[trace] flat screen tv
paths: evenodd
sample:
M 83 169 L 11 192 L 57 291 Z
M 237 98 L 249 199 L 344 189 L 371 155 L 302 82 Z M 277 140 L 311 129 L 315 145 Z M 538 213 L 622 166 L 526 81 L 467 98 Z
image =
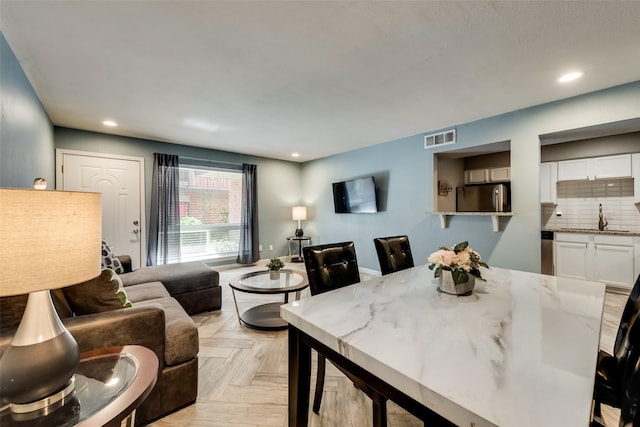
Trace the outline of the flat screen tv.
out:
M 333 190 L 335 213 L 377 213 L 377 208 L 375 185 L 374 177 L 366 177 L 340 182 L 333 183 Z

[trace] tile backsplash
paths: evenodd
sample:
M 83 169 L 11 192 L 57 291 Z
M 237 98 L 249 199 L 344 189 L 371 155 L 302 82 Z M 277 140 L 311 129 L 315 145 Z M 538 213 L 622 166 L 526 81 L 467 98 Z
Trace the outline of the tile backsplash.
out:
M 557 202 L 556 206 L 548 205 L 542 205 L 542 228 L 568 228 L 597 229 L 599 218 L 599 204 L 602 204 L 603 215 L 608 222 L 607 230 L 624 230 L 634 232 L 640 232 L 640 206 L 634 203 L 634 179 L 621 179 L 619 180 L 591 181 L 569 181 L 557 183 Z M 561 212 L 561 216 L 556 215 Z

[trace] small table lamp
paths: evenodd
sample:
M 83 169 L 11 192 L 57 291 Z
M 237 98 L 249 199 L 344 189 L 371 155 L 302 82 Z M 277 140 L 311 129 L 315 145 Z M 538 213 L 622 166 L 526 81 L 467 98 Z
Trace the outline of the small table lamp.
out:
M 11 404 L 11 410 L 16 413 L 25 413 L 42 409 L 62 399 L 73 391 L 73 376 L 79 362 L 79 349 L 77 343 L 61 322 L 53 305 L 49 290 L 65 287 L 96 277 L 100 272 L 101 236 L 101 195 L 97 193 L 11 189 L 0 189 L 0 296 L 29 294 L 24 314 L 11 343 L 0 358 L 0 395 Z
M 292 219 L 298 221 L 298 225 L 296 230 L 295 232 L 295 236 L 299 237 L 303 236 L 303 230 L 301 229 L 301 225 L 300 221 L 303 220 L 307 220 L 307 208 L 304 206 L 296 206 L 292 208 Z

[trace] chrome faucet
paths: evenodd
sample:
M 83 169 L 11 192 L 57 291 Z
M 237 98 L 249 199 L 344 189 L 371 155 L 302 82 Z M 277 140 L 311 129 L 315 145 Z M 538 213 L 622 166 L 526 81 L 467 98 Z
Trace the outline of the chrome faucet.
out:
M 599 216 L 598 229 L 601 231 L 605 230 L 608 224 L 608 222 L 604 216 L 603 215 L 602 208 L 602 204 L 599 204 Z

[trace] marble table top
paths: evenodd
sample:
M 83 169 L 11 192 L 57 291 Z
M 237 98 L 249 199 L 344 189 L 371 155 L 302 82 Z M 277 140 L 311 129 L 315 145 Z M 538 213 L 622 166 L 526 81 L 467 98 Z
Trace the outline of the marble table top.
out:
M 458 425 L 470 426 L 536 426 L 553 425 L 588 427 L 605 292 L 604 284 L 496 268 L 481 269 L 486 282 L 478 281 L 472 295 L 459 297 L 439 292 L 431 270 L 424 265 L 283 305 L 280 314 L 286 321 Z

